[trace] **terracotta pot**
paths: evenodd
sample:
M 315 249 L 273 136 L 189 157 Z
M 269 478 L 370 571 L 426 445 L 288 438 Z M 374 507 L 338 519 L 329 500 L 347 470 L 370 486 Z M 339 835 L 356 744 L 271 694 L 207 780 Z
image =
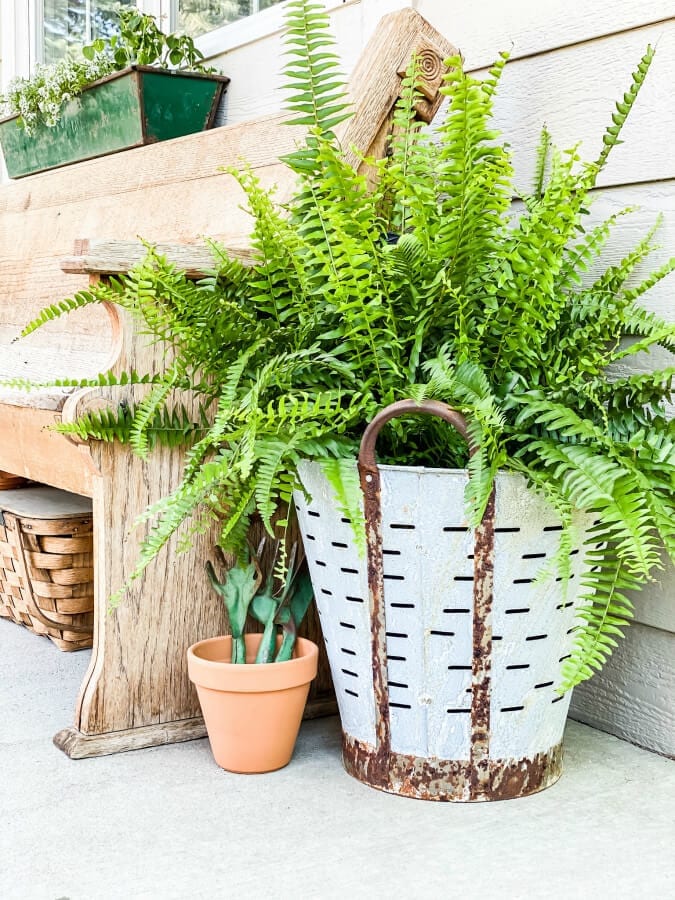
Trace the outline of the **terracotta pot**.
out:
M 304 638 L 297 638 L 294 658 L 286 662 L 263 664 L 253 664 L 262 634 L 245 635 L 247 655 L 247 665 L 230 663 L 232 639 L 228 636 L 217 637 L 197 642 L 188 649 L 188 674 L 196 687 L 214 757 L 219 766 L 229 771 L 241 773 L 259 773 L 272 771 L 286 766 L 291 759 L 311 682 L 317 674 L 318 646 Z

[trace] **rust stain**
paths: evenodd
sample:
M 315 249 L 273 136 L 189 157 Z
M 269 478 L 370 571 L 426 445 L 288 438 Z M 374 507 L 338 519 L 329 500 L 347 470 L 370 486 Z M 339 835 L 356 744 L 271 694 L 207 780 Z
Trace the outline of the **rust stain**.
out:
M 437 415 L 453 426 L 468 440 L 466 421 L 462 415 L 445 404 L 435 401 L 418 404 L 410 399 L 389 405 L 375 417 L 364 432 L 359 454 L 359 474 L 363 493 L 366 528 L 368 577 L 371 619 L 371 649 L 376 717 L 376 745 L 372 746 L 343 734 L 343 761 L 348 774 L 380 790 L 420 799 L 447 801 L 477 801 L 515 798 L 542 790 L 558 779 L 562 770 L 562 752 L 560 744 L 548 751 L 520 759 L 490 759 L 490 715 L 493 593 L 494 589 L 494 541 L 495 493 L 493 488 L 482 521 L 475 531 L 471 733 L 470 757 L 467 761 L 420 757 L 392 752 L 388 692 L 382 539 L 381 482 L 375 454 L 375 444 L 380 430 L 385 423 L 400 415 L 418 414 Z
M 390 729 L 387 664 L 382 543 L 381 486 L 379 471 L 376 460 L 375 447 L 379 431 L 389 421 L 400 416 L 413 414 L 436 415 L 455 427 L 464 438 L 468 440 L 467 422 L 461 413 L 438 401 L 426 401 L 421 403 L 408 399 L 391 404 L 379 412 L 366 428 L 361 443 L 358 462 L 360 482 L 364 497 L 364 511 L 366 527 L 368 576 L 371 622 L 371 649 L 376 720 L 377 757 L 370 765 L 382 768 L 382 778 L 389 764 L 390 750 Z
M 494 580 L 494 541 L 495 491 L 493 487 L 482 521 L 475 530 L 474 546 L 473 629 L 471 732 L 471 788 L 474 800 L 484 791 L 490 776 L 489 760 L 492 638 L 492 615 Z
M 548 752 L 538 754 L 531 758 L 515 759 L 498 759 L 486 761 L 487 778 L 478 793 L 474 788 L 474 769 L 470 760 L 443 760 L 435 758 L 426 758 L 390 752 L 384 766 L 382 757 L 375 748 L 348 735 L 343 735 L 343 763 L 348 774 L 376 789 L 416 799 L 450 802 L 465 802 L 513 799 L 540 791 L 551 785 L 560 777 L 562 770 L 562 745 L 558 744 Z
M 537 754 L 531 758 L 525 758 L 518 760 L 504 760 L 499 768 L 491 764 L 489 792 L 489 799 L 498 800 L 524 796 L 544 789 L 557 781 L 561 774 L 563 758 L 562 743 L 559 743 L 549 751 Z
M 373 459 L 373 465 L 359 464 L 359 471 L 364 498 L 364 510 L 366 526 L 368 579 L 371 622 L 371 655 L 376 716 L 376 732 L 377 752 L 369 765 L 382 769 L 381 778 L 386 771 L 390 747 L 390 726 L 387 669 L 386 637 L 381 520 L 381 488 L 379 471 Z M 374 779 L 379 776 L 373 772 Z

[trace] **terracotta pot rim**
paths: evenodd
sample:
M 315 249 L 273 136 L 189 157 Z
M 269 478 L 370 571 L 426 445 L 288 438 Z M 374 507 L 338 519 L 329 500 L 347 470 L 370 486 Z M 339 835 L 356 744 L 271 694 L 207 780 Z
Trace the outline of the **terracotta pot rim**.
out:
M 319 647 L 308 638 L 297 638 L 294 657 L 288 661 L 263 664 L 240 664 L 205 658 L 199 653 L 207 648 L 230 647 L 232 636 L 218 636 L 196 642 L 187 649 L 188 672 L 190 679 L 197 685 L 217 690 L 241 692 L 253 692 L 282 690 L 310 682 L 317 675 Z M 259 633 L 249 633 L 244 635 L 248 652 L 254 653 L 263 635 Z M 230 652 L 224 652 L 225 656 L 229 657 Z

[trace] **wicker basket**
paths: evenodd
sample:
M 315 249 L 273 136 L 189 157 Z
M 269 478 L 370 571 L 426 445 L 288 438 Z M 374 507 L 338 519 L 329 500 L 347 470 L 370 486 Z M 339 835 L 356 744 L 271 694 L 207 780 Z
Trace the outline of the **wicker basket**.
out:
M 0 492 L 0 616 L 12 619 L 38 634 L 47 635 L 61 650 L 70 651 L 92 646 L 94 594 L 93 577 L 93 536 L 91 504 L 86 498 L 42 486 Z

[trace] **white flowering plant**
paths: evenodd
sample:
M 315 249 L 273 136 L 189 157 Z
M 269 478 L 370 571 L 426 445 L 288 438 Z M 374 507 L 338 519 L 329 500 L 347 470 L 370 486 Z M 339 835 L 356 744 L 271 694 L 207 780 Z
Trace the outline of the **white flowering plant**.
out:
M 17 77 L 9 84 L 6 93 L 0 96 L 0 114 L 7 116 L 19 116 L 19 123 L 29 133 L 40 123 L 52 128 L 59 122 L 64 104 L 99 79 L 134 64 L 203 72 L 213 72 L 202 64 L 203 54 L 196 48 L 192 39 L 186 35 L 163 33 L 151 15 L 142 14 L 135 8 L 119 10 L 119 32 L 106 39 L 99 39 L 84 47 L 79 57 L 64 59 L 52 65 L 38 65 L 29 78 Z

